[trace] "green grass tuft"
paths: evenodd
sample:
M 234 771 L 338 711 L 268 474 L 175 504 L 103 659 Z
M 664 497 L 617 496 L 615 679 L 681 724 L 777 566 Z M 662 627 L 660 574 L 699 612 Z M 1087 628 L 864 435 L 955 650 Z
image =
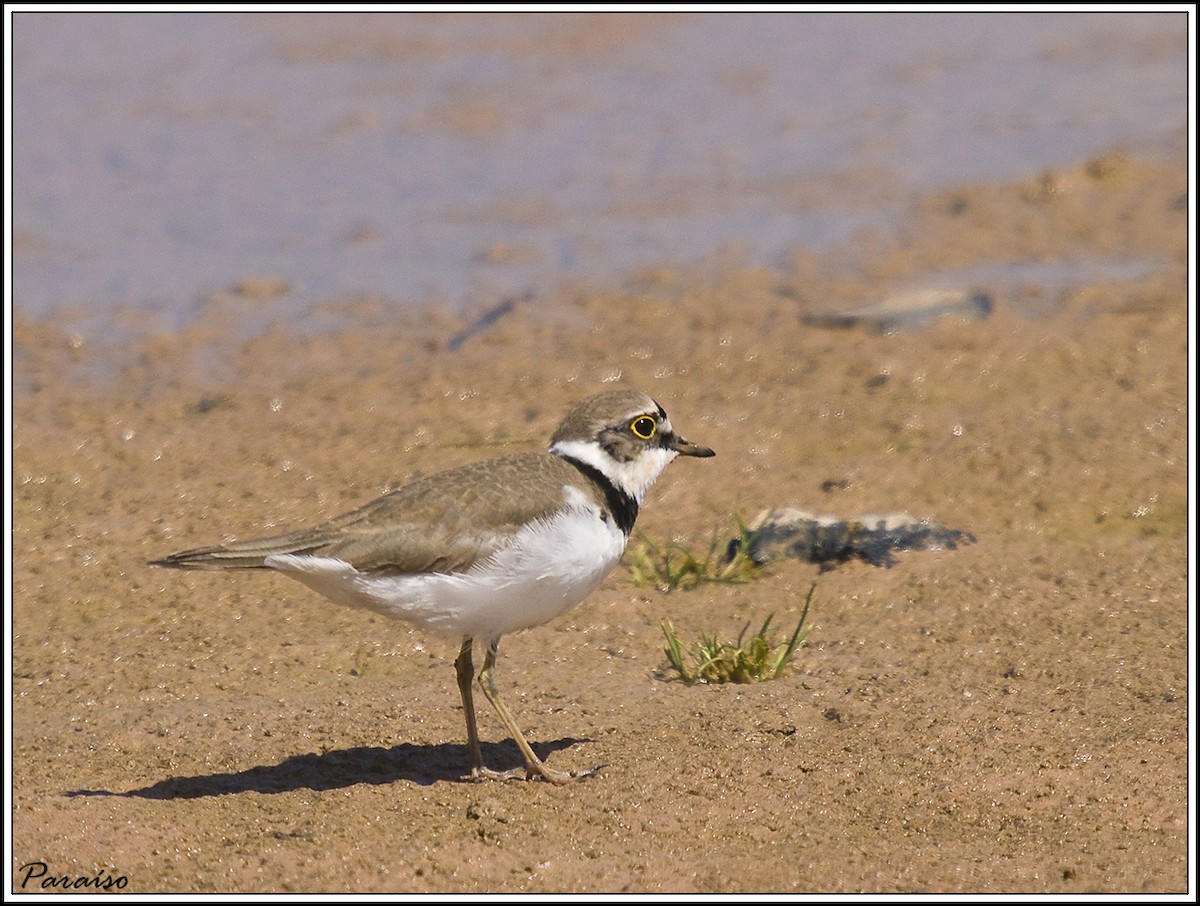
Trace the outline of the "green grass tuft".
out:
M 670 544 L 658 544 L 639 532 L 640 545 L 632 552 L 628 568 L 635 584 L 644 587 L 654 587 L 664 592 L 693 589 L 704 583 L 741 584 L 757 577 L 763 570 L 749 555 L 749 533 L 741 517 L 735 516 L 739 531 L 739 543 L 732 559 L 726 560 L 719 537 L 719 529 L 714 532 L 707 554 L 701 557 L 680 545 Z
M 769 616 L 755 635 L 746 638 L 750 623 L 745 625 L 735 642 L 721 641 L 714 636 L 702 635 L 689 662 L 684 655 L 684 647 L 669 620 L 661 624 L 668 644 L 664 651 L 671 667 L 685 684 L 749 683 L 778 679 L 788 667 L 795 651 L 808 635 L 807 629 L 802 632 L 816 584 L 809 589 L 799 622 L 791 637 L 784 642 L 773 644 L 766 637 L 773 615 Z

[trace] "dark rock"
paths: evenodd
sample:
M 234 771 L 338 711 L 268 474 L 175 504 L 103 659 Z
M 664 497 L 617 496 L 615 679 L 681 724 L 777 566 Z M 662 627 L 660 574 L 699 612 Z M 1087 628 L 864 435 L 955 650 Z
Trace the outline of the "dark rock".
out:
M 824 571 L 850 559 L 861 559 L 874 566 L 889 567 L 896 563 L 893 551 L 955 549 L 962 544 L 976 541 L 971 533 L 917 520 L 905 513 L 844 519 L 831 516 L 820 516 L 794 508 L 778 508 L 762 512 L 749 526 L 744 536 L 730 540 L 726 553 L 728 559 L 732 559 L 746 543 L 748 555 L 757 563 L 763 564 L 786 556 L 820 564 Z

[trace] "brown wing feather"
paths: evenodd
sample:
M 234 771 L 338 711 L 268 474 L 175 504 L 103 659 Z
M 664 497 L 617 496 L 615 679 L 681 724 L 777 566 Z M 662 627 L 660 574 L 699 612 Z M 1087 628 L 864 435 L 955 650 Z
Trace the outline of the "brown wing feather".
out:
M 152 565 L 196 569 L 254 568 L 264 566 L 264 559 L 274 554 L 307 554 L 343 559 L 363 571 L 386 571 L 402 573 L 462 571 L 501 548 L 507 536 L 534 519 L 546 517 L 563 504 L 563 485 L 580 482 L 581 474 L 567 462 L 547 454 L 520 454 L 438 473 L 395 490 L 355 510 L 308 529 L 172 554 Z M 598 501 L 598 495 L 589 485 L 588 492 Z

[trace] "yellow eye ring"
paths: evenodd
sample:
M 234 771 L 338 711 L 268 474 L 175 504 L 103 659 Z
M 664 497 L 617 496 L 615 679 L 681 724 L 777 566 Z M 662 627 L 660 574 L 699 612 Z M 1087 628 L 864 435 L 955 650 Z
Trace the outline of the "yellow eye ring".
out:
M 630 423 L 629 430 L 637 437 L 643 440 L 649 440 L 654 436 L 657 430 L 657 423 L 655 419 L 649 416 L 639 416 Z

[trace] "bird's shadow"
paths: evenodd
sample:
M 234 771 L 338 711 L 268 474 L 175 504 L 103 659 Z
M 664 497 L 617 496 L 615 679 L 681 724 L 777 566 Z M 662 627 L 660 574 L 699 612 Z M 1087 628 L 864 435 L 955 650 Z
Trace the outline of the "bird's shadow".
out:
M 273 765 L 262 765 L 231 773 L 217 773 L 167 778 L 145 787 L 124 791 L 96 789 L 78 789 L 65 792 L 67 797 L 116 796 L 164 800 L 200 798 L 251 792 L 273 794 L 305 789 L 321 791 L 363 784 L 387 784 L 403 780 L 423 786 L 443 781 L 470 782 L 467 747 L 459 744 L 416 745 L 403 743 L 389 748 L 366 746 L 293 756 Z M 484 764 L 500 770 L 519 767 L 524 763 L 514 743 L 481 743 Z M 536 753 L 543 761 L 553 752 L 587 740 L 566 738 L 532 745 Z

